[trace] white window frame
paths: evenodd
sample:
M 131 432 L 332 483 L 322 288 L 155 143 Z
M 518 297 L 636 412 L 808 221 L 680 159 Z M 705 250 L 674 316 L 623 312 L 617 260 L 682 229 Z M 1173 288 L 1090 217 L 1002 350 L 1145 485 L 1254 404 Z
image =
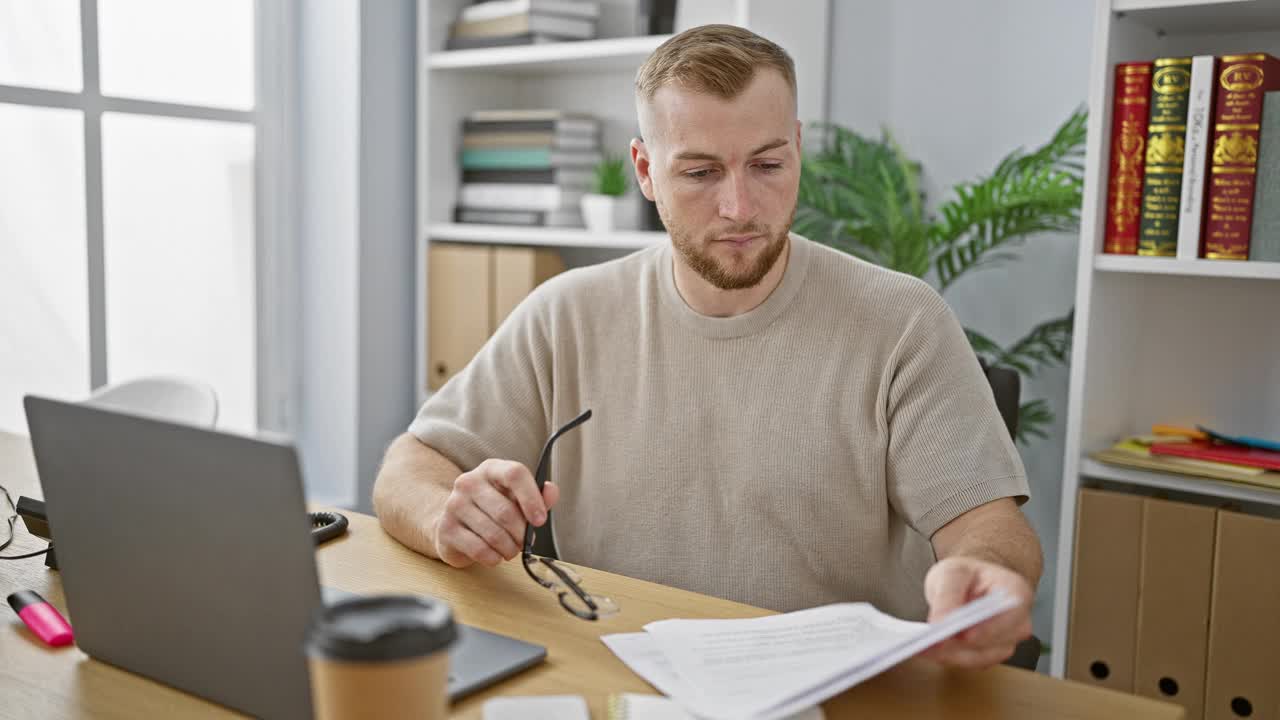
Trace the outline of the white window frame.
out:
M 296 366 L 297 347 L 296 208 L 294 201 L 294 146 L 297 99 L 294 3 L 289 0 L 256 0 L 255 5 L 255 107 L 249 111 L 106 96 L 100 90 L 98 15 L 98 0 L 79 0 L 83 88 L 78 92 L 53 90 L 0 84 L 0 103 L 31 107 L 79 110 L 83 116 L 89 340 L 89 386 L 95 390 L 107 383 L 102 148 L 102 115 L 107 112 L 249 124 L 255 128 L 254 217 L 255 244 L 257 421 L 259 428 L 292 434 L 295 427 L 298 392 Z

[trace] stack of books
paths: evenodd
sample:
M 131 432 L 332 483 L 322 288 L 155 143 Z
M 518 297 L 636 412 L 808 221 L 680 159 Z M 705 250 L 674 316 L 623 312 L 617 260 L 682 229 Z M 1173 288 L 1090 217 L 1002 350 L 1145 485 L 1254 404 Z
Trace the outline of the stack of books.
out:
M 453 25 L 445 49 L 465 49 L 590 39 L 596 37 L 597 23 L 600 13 L 600 3 L 587 0 L 489 0 L 464 7 Z
M 476 111 L 464 119 L 461 160 L 462 180 L 455 215 L 456 222 L 561 227 L 583 227 L 579 201 L 593 183 L 595 166 L 601 161 L 599 120 L 591 116 L 566 113 L 556 110 Z
M 1280 60 L 1266 53 L 1235 55 L 1162 58 L 1147 62 L 1125 62 L 1116 65 L 1113 97 L 1106 230 L 1103 252 L 1181 258 L 1280 261 Z
M 1226 435 L 1202 426 L 1193 429 L 1167 425 L 1155 425 L 1150 434 L 1129 436 L 1116 443 L 1109 449 L 1094 453 L 1090 456 L 1100 461 L 1118 465 L 1241 482 L 1280 490 L 1280 442 L 1251 437 Z

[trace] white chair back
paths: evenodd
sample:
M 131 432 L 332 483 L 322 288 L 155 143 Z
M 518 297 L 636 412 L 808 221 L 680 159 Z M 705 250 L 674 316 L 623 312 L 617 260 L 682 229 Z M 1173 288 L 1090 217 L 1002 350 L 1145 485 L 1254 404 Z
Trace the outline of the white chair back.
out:
M 145 377 L 102 387 L 83 402 L 89 405 L 149 416 L 163 420 L 204 427 L 214 427 L 218 416 L 218 402 L 216 394 L 212 387 L 202 382 L 173 377 Z

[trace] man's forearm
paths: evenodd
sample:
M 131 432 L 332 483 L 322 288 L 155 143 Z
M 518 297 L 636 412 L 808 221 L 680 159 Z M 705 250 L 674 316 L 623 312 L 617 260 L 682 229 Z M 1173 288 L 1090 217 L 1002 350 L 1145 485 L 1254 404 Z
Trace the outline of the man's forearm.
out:
M 440 559 L 433 535 L 433 529 L 448 497 L 454 481 L 461 473 L 460 469 L 437 451 L 407 433 L 394 440 L 388 449 L 375 482 L 372 499 L 375 512 L 387 533 L 406 546 L 429 557 Z
M 935 550 L 939 560 L 954 556 L 970 557 L 994 563 L 1008 568 L 1022 575 L 1034 589 L 1038 584 L 1043 568 L 1042 550 L 1038 537 L 1018 508 L 994 508 L 965 523 L 963 529 L 947 539 L 946 543 L 939 543 L 935 535 Z

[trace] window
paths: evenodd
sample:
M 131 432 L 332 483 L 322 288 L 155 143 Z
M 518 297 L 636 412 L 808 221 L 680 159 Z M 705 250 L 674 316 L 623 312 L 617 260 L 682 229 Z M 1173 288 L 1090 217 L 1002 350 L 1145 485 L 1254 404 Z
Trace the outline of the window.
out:
M 282 366 L 261 327 L 261 307 L 280 307 L 282 298 L 261 298 L 260 258 L 273 256 L 258 228 L 280 229 L 279 221 L 263 217 L 280 203 L 261 192 L 278 186 L 263 163 L 262 131 L 280 135 L 256 95 L 261 71 L 276 72 L 260 55 L 272 47 L 259 25 L 277 29 L 284 2 L 231 0 L 0 0 L 0 323 L 0 430 L 26 432 L 20 397 L 30 392 L 79 399 L 98 386 L 147 375 L 178 375 L 208 382 L 219 392 L 221 427 L 252 433 L 262 424 L 281 430 L 279 419 L 262 422 L 263 365 Z M 267 149 L 268 160 L 283 159 L 278 151 Z

